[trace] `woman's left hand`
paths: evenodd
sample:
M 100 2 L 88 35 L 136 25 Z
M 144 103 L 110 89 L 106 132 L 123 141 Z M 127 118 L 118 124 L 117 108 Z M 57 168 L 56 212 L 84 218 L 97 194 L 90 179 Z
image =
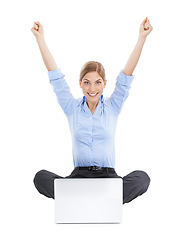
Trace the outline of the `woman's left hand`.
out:
M 146 38 L 149 33 L 153 30 L 152 25 L 151 27 L 150 22 L 148 18 L 146 17 L 143 21 L 140 26 L 139 33 L 140 36 L 144 38 Z

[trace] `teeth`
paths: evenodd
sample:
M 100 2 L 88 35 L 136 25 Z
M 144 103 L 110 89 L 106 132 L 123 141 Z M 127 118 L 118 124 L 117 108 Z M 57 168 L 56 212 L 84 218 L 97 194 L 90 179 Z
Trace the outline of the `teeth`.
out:
M 94 96 L 98 94 L 97 93 L 95 94 L 91 94 L 89 93 L 90 96 Z

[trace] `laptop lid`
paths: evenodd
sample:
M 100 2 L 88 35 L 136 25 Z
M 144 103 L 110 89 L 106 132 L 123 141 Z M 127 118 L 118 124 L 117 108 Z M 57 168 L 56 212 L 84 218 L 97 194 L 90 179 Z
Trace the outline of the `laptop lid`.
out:
M 55 222 L 58 223 L 120 223 L 122 220 L 123 188 L 123 180 L 120 178 L 70 178 L 64 179 L 55 179 L 54 183 L 55 203 Z

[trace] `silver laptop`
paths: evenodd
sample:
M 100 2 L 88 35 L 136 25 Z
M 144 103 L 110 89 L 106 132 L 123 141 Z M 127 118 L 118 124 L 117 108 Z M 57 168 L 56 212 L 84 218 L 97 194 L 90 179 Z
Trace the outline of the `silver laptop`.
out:
M 55 203 L 55 223 L 121 223 L 122 219 L 123 192 L 123 180 L 120 178 L 71 178 L 67 179 L 55 179 L 54 183 Z

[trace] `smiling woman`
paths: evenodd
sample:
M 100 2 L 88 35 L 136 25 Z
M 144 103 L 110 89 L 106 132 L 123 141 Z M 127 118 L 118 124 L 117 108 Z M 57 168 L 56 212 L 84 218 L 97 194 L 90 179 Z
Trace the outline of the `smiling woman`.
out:
M 141 53 L 146 37 L 152 29 L 146 17 L 141 24 L 139 38 L 135 47 L 124 69 L 120 71 L 117 77 L 115 88 L 110 97 L 104 98 L 102 94 L 107 82 L 104 68 L 101 63 L 94 61 L 90 61 L 84 64 L 81 70 L 80 75 L 79 83 L 84 95 L 82 98 L 76 99 L 74 98 L 66 81 L 65 76 L 57 65 L 45 42 L 42 26 L 40 22 L 35 22 L 32 31 L 36 37 L 44 62 L 47 68 L 50 82 L 57 97 L 58 102 L 67 117 L 72 137 L 72 148 L 74 167 L 73 173 L 65 178 L 118 178 L 115 168 L 115 133 L 118 117 L 124 103 L 128 96 L 134 76 L 132 74 L 135 68 Z M 143 171 L 136 170 L 123 177 L 123 203 L 129 202 L 146 192 L 150 183 L 150 177 Z M 54 198 L 54 180 L 58 178 L 64 178 L 46 170 L 42 170 L 37 172 L 34 178 L 34 183 L 38 191 L 47 197 Z

